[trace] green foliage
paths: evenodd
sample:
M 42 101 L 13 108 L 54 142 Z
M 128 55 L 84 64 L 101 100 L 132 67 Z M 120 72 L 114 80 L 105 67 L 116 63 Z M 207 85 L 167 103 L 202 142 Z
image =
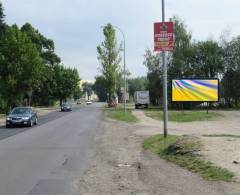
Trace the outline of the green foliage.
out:
M 106 81 L 104 77 L 102 76 L 96 76 L 95 80 L 96 78 L 96 80 L 93 86 L 92 86 L 99 99 L 100 102 L 105 102 L 107 99 L 107 92 Z
M 62 103 L 62 101 L 67 99 L 67 98 L 72 96 L 75 90 L 78 86 L 78 84 L 80 80 L 78 73 L 76 69 L 66 68 L 64 66 L 60 65 L 56 65 L 54 68 L 54 77 L 53 75 L 54 80 L 56 83 L 56 88 L 55 88 L 53 93 L 55 98 L 58 98 L 60 102 L 60 106 Z
M 223 63 L 223 49 L 219 46 L 217 42 L 209 40 L 204 42 L 199 42 L 194 45 L 194 55 L 192 65 L 193 63 L 194 69 L 194 73 L 197 77 L 210 78 L 214 78 L 218 77 L 219 74 L 223 73 L 224 68 Z
M 127 109 L 125 114 L 124 108 L 123 108 L 120 106 L 116 107 L 118 108 L 105 108 L 104 111 L 106 114 L 106 116 L 112 118 L 116 120 L 128 122 L 133 123 L 138 121 L 137 119 L 132 113 L 131 109 Z
M 14 105 L 18 103 L 26 92 L 38 88 L 40 84 L 39 80 L 40 74 L 43 68 L 39 54 L 36 47 L 26 35 L 26 34 L 21 32 L 15 24 L 14 26 L 6 28 L 4 35 L 0 41 L 1 48 L 0 49 L 0 78 L 1 76 L 0 85 L 2 98 L 6 101 L 8 106 Z
M 27 92 L 32 91 L 32 103 L 36 105 L 46 105 L 46 106 L 55 104 L 56 100 L 63 100 L 70 97 L 74 94 L 76 96 L 78 89 L 79 76 L 76 69 L 66 68 L 60 64 L 61 60 L 56 54 L 53 40 L 47 38 L 43 35 L 29 23 L 24 24 L 20 30 L 16 25 L 10 26 L 5 24 L 2 4 L 0 2 L 0 86 L 1 90 L 0 95 L 0 110 L 4 110 L 6 111 L 13 106 L 22 104 L 24 98 L 28 97 Z
M 195 137 L 185 136 L 178 137 L 173 135 L 169 135 L 166 139 L 161 135 L 156 135 L 151 137 L 144 140 L 143 147 L 148 150 L 153 151 L 151 152 L 158 154 L 162 158 L 174 163 L 189 170 L 190 171 L 198 173 L 204 178 L 208 180 L 219 181 L 225 181 L 229 182 L 233 181 L 234 177 L 234 173 L 231 172 L 224 168 L 216 166 L 212 162 L 206 161 L 197 153 L 201 148 L 201 144 L 198 138 Z
M 147 81 L 146 77 L 137 77 L 135 78 L 131 78 L 127 80 L 129 93 L 130 96 L 134 97 L 134 92 L 137 91 L 141 91 L 145 90 L 147 85 Z
M 145 54 L 144 56 L 144 60 L 143 64 L 148 68 L 147 79 L 147 84 L 146 89 L 148 89 L 150 94 L 150 99 L 151 103 L 155 105 L 160 104 L 160 101 L 162 97 L 162 88 L 163 86 L 161 80 L 162 70 L 163 69 L 159 67 L 161 59 L 160 56 L 154 53 L 149 49 L 147 49 Z
M 81 98 L 81 97 L 83 93 L 80 87 L 81 86 L 77 86 L 74 91 L 73 93 L 73 97 L 75 101 Z
M 169 116 L 168 114 L 169 121 L 181 122 L 185 122 L 202 121 L 211 120 L 217 117 L 221 117 L 222 116 L 220 113 L 216 112 L 210 112 L 207 114 L 206 112 L 200 111 L 169 111 Z M 147 116 L 157 120 L 163 120 L 163 112 L 159 110 L 154 110 L 150 109 L 152 110 L 145 110 L 145 113 Z
M 0 3 L 0 37 L 2 35 L 6 25 L 5 24 L 5 18 L 4 11 L 1 1 Z
M 108 24 L 103 28 L 103 32 L 105 39 L 97 48 L 98 55 L 98 59 L 102 67 L 101 68 L 103 78 L 104 76 L 106 87 L 107 93 L 109 93 L 110 98 L 116 93 L 117 81 L 118 81 L 119 73 L 119 66 L 120 60 L 119 53 L 119 49 L 117 46 L 115 31 L 112 25 Z

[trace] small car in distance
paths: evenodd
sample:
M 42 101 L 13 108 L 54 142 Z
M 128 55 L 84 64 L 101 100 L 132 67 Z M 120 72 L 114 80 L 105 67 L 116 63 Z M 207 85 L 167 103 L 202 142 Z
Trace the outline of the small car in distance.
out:
M 92 101 L 89 100 L 85 103 L 88 105 L 92 104 Z
M 15 107 L 6 118 L 6 128 L 8 128 L 14 126 L 27 126 L 32 127 L 33 125 L 37 125 L 38 121 L 38 117 L 36 112 L 30 107 Z
M 66 102 L 64 103 L 63 103 L 61 107 L 61 111 L 72 111 L 72 105 L 70 103 Z

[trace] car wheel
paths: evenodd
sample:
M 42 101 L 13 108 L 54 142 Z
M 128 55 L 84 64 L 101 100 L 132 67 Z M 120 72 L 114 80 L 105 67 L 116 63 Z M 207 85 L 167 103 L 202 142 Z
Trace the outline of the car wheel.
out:
M 32 127 L 33 125 L 33 123 L 32 118 L 29 123 L 29 127 Z
M 10 128 L 11 126 L 10 125 L 6 125 L 6 128 Z
M 38 123 L 38 118 L 36 116 L 34 124 L 35 125 L 39 124 Z

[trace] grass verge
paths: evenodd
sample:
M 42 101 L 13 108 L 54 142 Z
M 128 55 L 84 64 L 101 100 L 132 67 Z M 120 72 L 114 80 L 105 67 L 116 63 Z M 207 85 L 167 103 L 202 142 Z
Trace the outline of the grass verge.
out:
M 189 171 L 198 173 L 204 178 L 208 180 L 219 181 L 225 181 L 229 182 L 234 180 L 234 173 L 231 172 L 224 168 L 219 167 L 208 161 L 206 161 L 197 153 L 200 151 L 201 145 L 199 139 L 195 137 L 185 136 L 179 136 L 169 135 L 167 139 L 164 139 L 163 135 L 157 135 L 146 139 L 143 145 L 144 149 L 149 150 L 157 154 L 162 158 L 169 161 L 174 163 L 189 170 Z
M 240 135 L 225 134 L 204 134 L 201 136 L 208 137 L 222 137 L 235 138 L 240 138 Z
M 187 122 L 200 121 L 204 121 L 213 119 L 213 118 L 222 116 L 222 114 L 215 112 L 212 111 L 207 114 L 206 112 L 200 111 L 169 111 L 169 117 L 168 115 L 169 121 L 182 122 Z M 147 116 L 157 120 L 163 120 L 163 112 L 158 110 L 146 110 L 144 111 L 146 115 Z
M 120 106 L 119 107 L 113 108 L 106 108 L 106 107 L 103 109 L 107 117 L 117 120 L 122 121 L 129 122 L 133 123 L 138 121 L 137 119 L 132 113 L 131 109 L 127 109 L 125 114 L 124 110 L 125 109 Z

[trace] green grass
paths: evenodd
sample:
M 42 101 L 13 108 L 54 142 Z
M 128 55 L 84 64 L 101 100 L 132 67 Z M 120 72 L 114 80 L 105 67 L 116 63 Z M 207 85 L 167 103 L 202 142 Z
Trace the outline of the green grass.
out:
M 240 138 L 240 135 L 225 134 L 204 134 L 201 136 L 208 137 L 222 137 L 235 138 Z
M 117 120 L 122 121 L 133 123 L 138 121 L 136 117 L 132 114 L 132 110 L 131 109 L 127 109 L 125 114 L 124 110 L 125 109 L 121 107 L 123 106 L 120 106 L 116 108 L 106 108 L 106 107 L 103 109 L 107 117 Z
M 213 119 L 213 118 L 222 116 L 222 114 L 215 112 L 212 111 L 207 114 L 206 112 L 200 111 L 169 111 L 169 113 L 168 117 L 169 121 L 182 122 L 187 122 L 200 121 L 204 121 Z M 159 110 L 146 110 L 144 111 L 146 115 L 147 116 L 157 120 L 162 120 L 163 118 L 163 112 Z
M 144 141 L 143 147 L 148 150 L 153 151 L 151 152 L 158 154 L 162 158 L 178 165 L 189 170 L 189 171 L 198 173 L 204 178 L 208 180 L 219 181 L 234 181 L 234 173 L 231 172 L 224 168 L 219 167 L 208 161 L 205 161 L 198 153 L 201 147 L 201 144 L 198 138 L 194 137 L 186 136 L 182 136 L 178 137 L 173 135 L 169 135 L 167 139 L 164 139 L 163 135 L 157 135 L 149 138 Z

